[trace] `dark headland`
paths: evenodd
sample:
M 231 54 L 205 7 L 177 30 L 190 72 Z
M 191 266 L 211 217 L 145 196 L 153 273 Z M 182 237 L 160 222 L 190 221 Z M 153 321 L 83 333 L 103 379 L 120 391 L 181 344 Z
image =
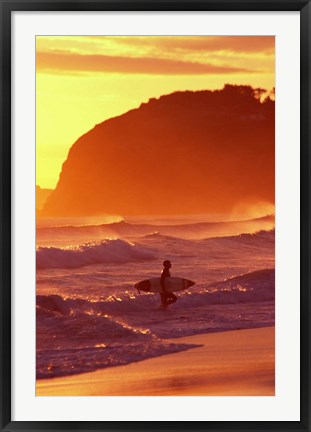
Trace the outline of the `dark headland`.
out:
M 42 216 L 82 216 L 106 214 L 134 215 L 189 214 L 230 211 L 235 204 L 247 200 L 274 202 L 274 101 L 268 97 L 264 99 L 259 97 L 261 90 L 246 86 L 225 85 L 224 89 L 215 91 L 177 92 L 154 99 L 120 116 L 104 121 L 82 136 L 73 144 L 63 165 L 56 189 L 49 196 L 41 213 Z

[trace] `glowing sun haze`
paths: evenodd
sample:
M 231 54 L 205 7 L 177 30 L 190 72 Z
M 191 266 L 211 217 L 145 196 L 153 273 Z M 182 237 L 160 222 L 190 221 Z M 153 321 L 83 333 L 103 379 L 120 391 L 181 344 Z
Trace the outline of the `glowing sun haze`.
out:
M 227 83 L 253 86 L 271 90 L 274 86 L 274 37 L 266 36 L 174 36 L 65 36 L 37 36 L 36 41 L 36 145 L 37 166 L 36 183 L 44 188 L 55 188 L 62 166 L 73 143 L 96 124 L 134 108 L 154 97 L 180 90 L 197 90 L 221 88 Z

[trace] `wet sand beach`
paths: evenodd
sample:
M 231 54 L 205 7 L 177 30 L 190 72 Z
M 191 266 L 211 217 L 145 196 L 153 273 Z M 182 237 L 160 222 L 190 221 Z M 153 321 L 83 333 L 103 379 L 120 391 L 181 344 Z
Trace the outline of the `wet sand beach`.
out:
M 120 366 L 103 369 L 93 372 L 70 376 L 47 379 L 37 380 L 36 391 L 36 396 L 118 396 L 187 396 L 191 395 L 232 396 L 240 395 L 251 396 L 270 396 L 275 394 L 274 370 L 275 366 L 274 344 L 275 328 L 271 327 L 230 331 L 208 334 L 202 334 L 170 340 L 179 343 L 197 344 L 201 346 L 184 351 L 132 363 L 124 366 Z

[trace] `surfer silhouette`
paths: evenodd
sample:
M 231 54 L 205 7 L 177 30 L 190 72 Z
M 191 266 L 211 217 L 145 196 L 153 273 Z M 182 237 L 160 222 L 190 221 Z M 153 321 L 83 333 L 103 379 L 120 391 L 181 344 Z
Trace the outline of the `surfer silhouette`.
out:
M 162 291 L 160 294 L 161 298 L 162 306 L 165 310 L 170 304 L 177 302 L 177 297 L 175 296 L 173 292 L 168 292 L 165 287 L 165 280 L 166 278 L 171 276 L 170 274 L 170 270 L 169 270 L 172 266 L 170 261 L 166 259 L 163 263 L 164 268 L 163 269 L 161 273 L 161 277 L 160 279 Z

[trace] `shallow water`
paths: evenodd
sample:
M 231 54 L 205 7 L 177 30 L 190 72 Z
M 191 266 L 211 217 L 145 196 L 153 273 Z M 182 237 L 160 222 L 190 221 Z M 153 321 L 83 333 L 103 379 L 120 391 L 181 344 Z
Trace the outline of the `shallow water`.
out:
M 162 234 L 161 225 L 157 225 L 157 232 L 147 232 L 136 225 L 126 224 L 126 235 L 120 233 L 125 227 L 120 224 L 117 239 L 107 235 L 108 228 L 92 226 L 44 228 L 37 230 L 37 378 L 67 375 L 113 366 L 190 348 L 186 344 L 171 343 L 167 339 L 200 333 L 269 326 L 274 325 L 274 230 L 270 230 L 210 238 L 202 238 L 202 224 L 170 226 L 171 232 L 185 232 L 183 237 Z M 171 275 L 193 279 L 197 284 L 186 291 L 177 293 L 179 300 L 165 311 L 160 309 L 160 295 L 140 293 L 133 286 L 138 281 L 160 275 L 163 259 L 170 259 L 172 263 Z

